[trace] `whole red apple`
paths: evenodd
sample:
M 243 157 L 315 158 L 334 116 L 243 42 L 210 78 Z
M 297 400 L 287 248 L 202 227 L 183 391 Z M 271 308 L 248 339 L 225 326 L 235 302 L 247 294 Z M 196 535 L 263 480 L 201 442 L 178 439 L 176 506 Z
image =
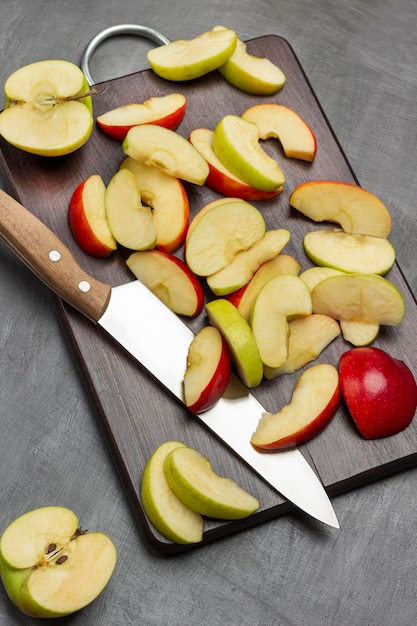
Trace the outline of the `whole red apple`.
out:
M 348 408 L 362 436 L 367 439 L 373 439 L 385 437 L 398 433 L 407 427 L 412 420 L 417 408 L 417 385 L 412 372 L 404 362 L 394 358 L 383 350 L 375 347 L 357 347 L 342 354 L 339 363 L 339 370 L 342 392 Z

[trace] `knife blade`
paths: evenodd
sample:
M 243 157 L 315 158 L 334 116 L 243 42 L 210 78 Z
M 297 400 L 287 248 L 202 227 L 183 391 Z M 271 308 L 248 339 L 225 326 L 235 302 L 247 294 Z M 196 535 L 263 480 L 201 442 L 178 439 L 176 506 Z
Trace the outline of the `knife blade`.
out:
M 0 188 L 0 236 L 37 277 L 60 297 L 94 323 L 99 325 L 121 345 L 175 396 L 183 402 L 182 384 L 189 345 L 194 335 L 192 330 L 145 286 L 137 280 L 116 287 L 100 282 L 82 269 L 66 246 L 45 224 Z M 293 449 L 272 454 L 255 451 L 249 440 L 265 408 L 233 374 L 226 394 L 213 408 L 197 415 L 198 419 L 283 497 L 311 516 L 332 527 L 339 528 L 339 524 L 331 502 L 319 478 L 298 449 Z

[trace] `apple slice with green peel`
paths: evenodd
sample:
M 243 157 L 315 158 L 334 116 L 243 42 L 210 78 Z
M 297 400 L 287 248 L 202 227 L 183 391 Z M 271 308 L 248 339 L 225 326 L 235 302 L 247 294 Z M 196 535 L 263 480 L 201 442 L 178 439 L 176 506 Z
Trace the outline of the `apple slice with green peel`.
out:
M 144 124 L 130 128 L 122 144 L 125 154 L 147 165 L 156 167 L 168 175 L 202 186 L 205 182 L 209 172 L 209 167 L 206 161 L 190 142 L 174 130 L 151 124 Z
M 385 238 L 353 233 L 347 233 L 339 229 L 326 229 L 306 233 L 304 237 L 304 249 L 309 258 L 315 263 L 320 266 L 332 267 L 345 272 L 356 272 L 385 275 L 394 264 L 396 256 L 394 246 Z
M 183 184 L 180 180 L 169 175 L 156 168 L 144 164 L 130 157 L 126 157 L 122 162 L 119 169 L 127 168 L 135 174 L 142 201 L 147 205 L 152 208 L 153 224 L 156 231 L 156 242 L 155 247 L 162 251 L 171 253 L 177 250 L 185 239 L 189 222 L 190 209 L 188 197 Z
M 279 367 L 287 359 L 288 353 L 289 331 L 289 319 L 300 316 L 311 315 L 312 311 L 312 303 L 310 291 L 305 283 L 298 276 L 286 275 L 280 275 L 268 281 L 260 290 L 253 304 L 250 319 L 250 324 L 264 365 L 273 368 Z
M 359 321 L 395 326 L 401 324 L 405 313 L 405 303 L 401 292 L 392 282 L 378 275 L 364 274 L 342 274 L 342 275 L 330 277 L 318 283 L 311 292 L 313 312 L 328 315 L 338 320 Z
M 347 273 L 334 268 L 319 266 L 315 266 L 306 269 L 298 275 L 307 285 L 311 292 L 316 285 L 323 280 L 330 277 L 335 276 Z
M 159 96 L 150 98 L 142 103 L 131 103 L 117 107 L 97 117 L 97 124 L 102 131 L 112 138 L 119 141 L 123 141 L 128 131 L 133 127 L 142 124 L 156 124 L 172 130 L 176 129 L 184 117 L 186 109 L 186 99 L 184 95 L 176 93 L 172 93 L 164 96 Z
M 260 211 L 254 206 L 244 201 L 229 201 L 215 205 L 205 212 L 193 226 L 192 231 L 186 239 L 185 259 L 187 264 L 194 273 L 200 276 L 208 276 L 227 266 L 233 259 L 238 252 L 248 249 L 265 235 L 266 227 L 264 219 Z
M 260 139 L 265 140 L 269 138 L 274 138 L 278 139 L 282 146 L 285 155 L 290 158 L 295 158 L 311 162 L 314 160 L 317 149 L 317 144 L 315 134 L 307 123 L 293 110 L 286 106 L 274 103 L 264 103 L 251 106 L 242 113 L 242 119 L 255 123 L 259 129 Z
M 27 152 L 48 157 L 65 155 L 78 149 L 89 139 L 94 125 L 93 121 L 91 93 L 86 78 L 78 66 L 65 60 L 43 60 L 22 67 L 9 76 L 4 86 L 5 98 L 5 108 L 0 114 L 0 135 L 9 143 Z
M 158 250 L 151 250 L 147 251 L 138 251 L 131 254 L 125 262 L 134 275 L 168 307 L 177 314 L 195 318 L 201 311 L 204 305 L 204 295 L 202 287 L 197 278 L 181 259 L 171 254 Z
M 71 197 L 68 209 L 68 221 L 70 229 L 79 246 L 90 255 L 100 258 L 108 257 L 117 247 L 117 243 L 110 229 L 107 218 L 105 204 L 106 185 L 100 175 L 93 174 L 79 184 L 74 191 Z
M 237 41 L 236 33 L 230 29 L 212 30 L 201 34 L 192 39 L 186 40 L 175 40 L 168 44 L 157 47 L 148 51 L 147 58 L 152 69 L 158 76 L 171 81 L 188 81 L 202 76 L 224 64 L 234 51 Z
M 224 478 L 213 471 L 209 460 L 198 451 L 188 447 L 181 447 L 173 450 L 167 455 L 164 464 L 164 472 L 170 488 L 181 501 L 192 510 L 204 516 L 219 519 L 233 520 L 245 518 L 253 514 L 259 507 L 259 501 L 253 496 L 239 486 L 230 478 Z
M 295 385 L 290 403 L 286 405 L 277 413 L 264 413 L 250 442 L 257 448 L 268 450 L 292 448 L 305 442 L 318 435 L 328 424 L 335 414 L 341 399 L 341 391 L 338 370 L 331 364 L 321 363 L 304 370 L 297 380 Z
M 342 333 L 344 339 L 356 347 L 367 346 L 373 343 L 379 334 L 380 324 L 376 322 L 372 322 L 348 320 L 340 320 L 340 326 Z
M 211 409 L 223 395 L 229 382 L 231 367 L 230 357 L 226 342 L 218 329 L 213 326 L 206 326 L 197 333 L 190 345 L 187 357 L 187 365 L 184 377 L 184 396 L 186 405 L 196 414 Z
M 297 260 L 290 255 L 280 253 L 274 258 L 262 264 L 248 283 L 229 295 L 227 299 L 234 304 L 245 319 L 249 322 L 253 304 L 260 290 L 270 279 L 283 274 L 298 275 L 301 266 Z
M 290 237 L 290 232 L 285 229 L 268 230 L 263 237 L 252 245 L 249 249 L 237 253 L 230 264 L 213 274 L 207 277 L 207 283 L 211 290 L 216 295 L 223 296 L 231 293 L 249 282 L 261 265 L 277 256 L 289 241 Z
M 284 374 L 291 374 L 300 369 L 317 358 L 329 344 L 341 334 L 341 329 L 337 321 L 328 316 L 316 314 L 312 314 L 301 318 L 294 319 L 289 322 L 288 351 L 287 357 L 281 366 L 276 368 L 264 366 L 264 376 L 268 381 Z
M 258 201 L 265 200 L 278 196 L 283 190 L 283 186 L 273 191 L 265 191 L 257 189 L 249 185 L 230 171 L 220 160 L 215 153 L 213 149 L 213 140 L 214 132 L 206 128 L 197 128 L 192 131 L 189 138 L 190 141 L 206 160 L 209 166 L 209 174 L 206 180 L 205 184 L 215 191 L 226 196 L 237 198 L 248 201 Z
M 75 612 L 90 604 L 105 588 L 113 573 L 117 558 L 117 551 L 111 539 L 105 533 L 84 531 L 80 529 L 77 517 L 71 510 L 58 506 L 48 506 L 27 512 L 13 521 L 2 534 L 0 541 L 0 575 L 6 591 L 13 603 L 26 614 L 35 617 L 46 618 L 61 617 Z
M 221 162 L 232 172 L 253 187 L 266 191 L 275 191 L 285 184 L 285 177 L 280 166 L 276 160 L 271 157 L 264 151 L 259 142 L 259 131 L 257 125 L 247 121 L 236 115 L 227 115 L 220 120 L 215 129 L 213 137 L 213 150 Z
M 156 242 L 156 232 L 153 222 L 152 209 L 141 204 L 141 198 L 135 175 L 129 169 L 123 169 L 116 172 L 108 184 L 105 196 L 105 205 L 107 218 L 110 229 L 114 237 L 119 244 L 129 249 L 136 250 L 143 250 L 152 249 Z
M 328 221 L 338 223 L 345 232 L 363 234 L 386 238 L 390 234 L 392 227 L 392 218 L 387 208 L 377 196 L 357 185 L 346 182 L 327 180 L 319 180 L 300 184 L 293 191 L 289 200 L 291 206 L 306 216 L 317 222 Z
M 259 350 L 252 331 L 249 325 L 236 308 L 228 300 L 219 298 L 208 303 L 205 306 L 208 318 L 211 324 L 217 328 L 224 338 L 228 346 L 232 360 L 235 365 L 241 381 L 248 387 L 256 387 L 261 383 L 263 376 L 263 366 Z
M 190 222 L 188 227 L 185 242 L 185 249 L 195 227 L 202 217 L 213 208 L 217 207 L 217 206 L 231 202 L 240 202 L 241 198 L 221 197 L 209 202 L 202 207 L 193 217 Z
M 185 544 L 198 543 L 202 541 L 204 523 L 202 517 L 185 505 L 177 497 L 168 485 L 163 468 L 166 457 L 172 451 L 177 448 L 186 447 L 183 443 L 175 441 L 166 441 L 156 449 L 147 462 L 142 475 L 140 488 L 142 504 L 147 517 L 156 529 L 166 538 L 176 543 Z

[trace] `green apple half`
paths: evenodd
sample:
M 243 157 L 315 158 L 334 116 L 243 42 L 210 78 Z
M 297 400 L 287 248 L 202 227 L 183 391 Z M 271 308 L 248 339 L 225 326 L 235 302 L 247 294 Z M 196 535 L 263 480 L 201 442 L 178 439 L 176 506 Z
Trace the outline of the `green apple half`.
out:
M 9 76 L 4 86 L 5 98 L 5 108 L 0 115 L 0 135 L 9 143 L 27 152 L 44 156 L 58 156 L 70 153 L 82 146 L 89 138 L 93 129 L 92 101 L 87 80 L 78 66 L 65 60 L 47 60 L 36 62 L 22 67 Z
M 58 506 L 48 506 L 27 512 L 12 522 L 6 529 L 0 539 L 0 572 L 2 581 L 9 597 L 23 612 L 30 616 L 48 618 L 68 615 L 88 605 L 101 593 L 111 578 L 117 559 L 116 547 L 105 533 L 81 531 L 77 517 L 70 509 Z

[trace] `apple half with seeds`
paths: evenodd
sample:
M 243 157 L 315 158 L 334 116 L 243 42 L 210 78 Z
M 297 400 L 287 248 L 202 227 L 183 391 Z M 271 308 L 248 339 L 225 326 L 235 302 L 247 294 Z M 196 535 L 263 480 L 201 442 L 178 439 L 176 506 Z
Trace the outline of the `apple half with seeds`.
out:
M 328 424 L 335 414 L 340 403 L 341 397 L 341 390 L 338 370 L 332 364 L 321 363 L 312 366 L 302 372 L 294 387 L 290 403 L 286 405 L 277 413 L 264 413 L 251 439 L 251 443 L 257 448 L 267 450 L 291 448 L 306 442 L 319 434 Z
M 76 612 L 91 603 L 104 590 L 112 575 L 117 561 L 117 551 L 111 539 L 103 532 L 90 532 L 81 530 L 77 516 L 69 509 L 58 506 L 48 506 L 29 511 L 13 521 L 2 534 L 0 541 L 0 575 L 6 591 L 13 603 L 26 614 L 34 617 L 45 618 L 61 617 Z

